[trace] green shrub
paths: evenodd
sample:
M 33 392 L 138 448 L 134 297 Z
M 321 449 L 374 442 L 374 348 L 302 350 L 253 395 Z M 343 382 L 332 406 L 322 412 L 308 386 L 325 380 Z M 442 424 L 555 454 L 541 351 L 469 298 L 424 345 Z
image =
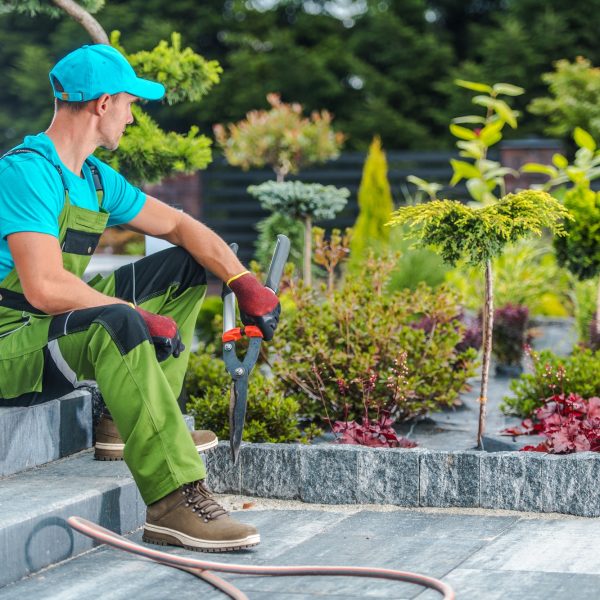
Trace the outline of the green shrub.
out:
M 359 418 L 365 413 L 365 406 L 390 409 L 399 421 L 455 404 L 460 392 L 467 388 L 467 380 L 474 372 L 475 350 L 459 351 L 456 347 L 462 340 L 465 328 L 460 319 L 461 310 L 455 294 L 443 288 L 437 291 L 422 285 L 414 292 L 406 290 L 389 294 L 385 289 L 393 263 L 370 257 L 363 265 L 363 272 L 358 277 L 347 277 L 340 288 L 327 296 L 326 303 L 319 299 L 315 293 L 303 286 L 289 289 L 298 310 L 283 317 L 278 333 L 271 345 L 271 365 L 275 376 L 280 377 L 285 394 L 295 397 L 299 402 L 302 415 L 312 418 L 339 420 Z
M 196 427 L 213 430 L 221 439 L 228 439 L 230 434 L 229 421 L 229 409 L 231 378 L 227 373 L 223 361 L 208 353 L 191 354 L 185 381 L 185 388 L 188 397 L 187 410 L 194 415 Z M 301 440 L 301 433 L 298 428 L 297 414 L 299 407 L 294 398 L 284 397 L 282 393 L 274 388 L 273 382 L 256 369 L 251 374 L 249 379 L 248 404 L 243 440 L 249 442 L 289 442 Z
M 289 238 L 291 243 L 288 261 L 293 264 L 300 271 L 302 268 L 302 252 L 304 236 L 304 227 L 303 223 L 285 214 L 278 212 L 274 212 L 257 223 L 256 228 L 259 233 L 255 246 L 255 260 L 266 270 L 270 263 L 272 256 L 275 242 L 278 234 L 284 234 Z
M 577 394 L 585 398 L 600 397 L 600 351 L 595 352 L 578 346 L 570 357 L 560 357 L 548 350 L 531 354 L 534 370 L 533 374 L 526 374 L 511 382 L 511 387 L 514 397 L 504 397 L 501 409 L 506 413 L 513 414 L 526 418 L 532 416 L 534 410 L 544 404 L 545 399 L 555 394 Z
M 215 317 L 222 315 L 223 307 L 223 303 L 220 296 L 206 296 L 199 311 L 196 323 L 196 334 L 200 342 L 204 344 L 211 344 L 217 342 L 221 332 L 221 326 L 222 322 Z
M 590 337 L 590 328 L 592 324 L 596 310 L 597 294 L 597 281 L 591 280 L 579 281 L 574 282 L 574 295 L 575 317 L 579 339 L 582 343 L 587 343 Z
M 565 196 L 564 204 L 573 216 L 574 220 L 566 223 L 567 236 L 555 238 L 554 243 L 559 263 L 567 268 L 581 280 L 593 278 L 600 274 L 600 194 L 590 189 L 589 184 L 575 187 L 569 190 Z
M 399 254 L 399 257 L 390 276 L 388 287 L 389 291 L 401 290 L 405 288 L 415 290 L 420 283 L 424 283 L 431 287 L 436 287 L 444 283 L 446 273 L 450 268 L 445 264 L 440 256 L 432 250 L 427 248 L 413 248 L 414 241 L 406 238 L 404 234 L 405 227 L 398 227 L 391 230 L 389 244 L 390 250 Z

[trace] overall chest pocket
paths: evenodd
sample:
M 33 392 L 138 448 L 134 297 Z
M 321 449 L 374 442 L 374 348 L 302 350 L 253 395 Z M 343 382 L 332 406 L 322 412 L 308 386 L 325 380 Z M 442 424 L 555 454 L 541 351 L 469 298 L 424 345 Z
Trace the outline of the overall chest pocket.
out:
M 61 246 L 61 250 L 66 253 L 88 256 L 91 256 L 94 252 L 99 242 L 101 233 L 96 233 L 73 229 L 74 228 L 67 228 L 64 239 Z

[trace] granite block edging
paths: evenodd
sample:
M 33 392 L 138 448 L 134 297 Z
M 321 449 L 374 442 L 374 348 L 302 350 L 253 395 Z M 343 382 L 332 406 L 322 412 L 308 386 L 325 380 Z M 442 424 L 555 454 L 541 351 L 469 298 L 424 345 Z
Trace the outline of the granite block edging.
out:
M 233 465 L 228 442 L 222 442 L 213 450 L 206 453 L 209 484 L 215 492 L 243 494 L 267 498 L 296 499 L 309 503 L 332 504 L 388 504 L 406 507 L 453 507 L 499 509 L 534 512 L 553 512 L 589 517 L 600 517 L 600 454 L 589 452 L 562 456 L 513 451 L 497 452 L 457 451 L 453 452 L 422 449 L 382 449 L 348 445 L 322 444 L 310 446 L 291 444 L 242 444 L 238 465 Z

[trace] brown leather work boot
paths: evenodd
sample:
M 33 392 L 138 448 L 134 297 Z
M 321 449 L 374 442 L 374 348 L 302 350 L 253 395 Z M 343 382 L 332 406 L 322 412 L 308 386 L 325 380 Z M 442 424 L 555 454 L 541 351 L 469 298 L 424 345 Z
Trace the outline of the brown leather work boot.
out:
M 255 527 L 238 522 L 229 516 L 226 510 L 218 504 L 202 480 L 182 486 L 148 507 L 146 521 L 143 534 L 143 541 L 151 544 L 181 546 L 190 550 L 210 552 L 222 552 L 242 549 L 257 545 L 260 541 L 260 535 Z
M 113 460 L 123 460 L 124 443 L 110 415 L 103 414 L 96 428 L 95 435 L 96 441 L 94 458 L 97 460 L 109 461 Z M 212 431 L 204 430 L 195 430 L 190 432 L 199 453 L 214 447 L 218 444 L 218 438 Z

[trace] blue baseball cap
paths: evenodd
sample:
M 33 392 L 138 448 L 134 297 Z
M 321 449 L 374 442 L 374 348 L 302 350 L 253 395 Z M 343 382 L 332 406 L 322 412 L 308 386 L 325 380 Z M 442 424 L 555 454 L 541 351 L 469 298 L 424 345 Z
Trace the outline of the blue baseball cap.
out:
M 165 90 L 163 84 L 137 77 L 136 73 L 126 59 L 117 49 L 104 44 L 85 45 L 73 51 L 60 60 L 50 72 L 49 76 L 55 97 L 61 100 L 69 102 L 82 102 L 96 99 L 105 93 L 114 94 L 125 92 L 146 100 L 159 100 L 164 96 Z M 62 89 L 57 89 L 57 83 Z

